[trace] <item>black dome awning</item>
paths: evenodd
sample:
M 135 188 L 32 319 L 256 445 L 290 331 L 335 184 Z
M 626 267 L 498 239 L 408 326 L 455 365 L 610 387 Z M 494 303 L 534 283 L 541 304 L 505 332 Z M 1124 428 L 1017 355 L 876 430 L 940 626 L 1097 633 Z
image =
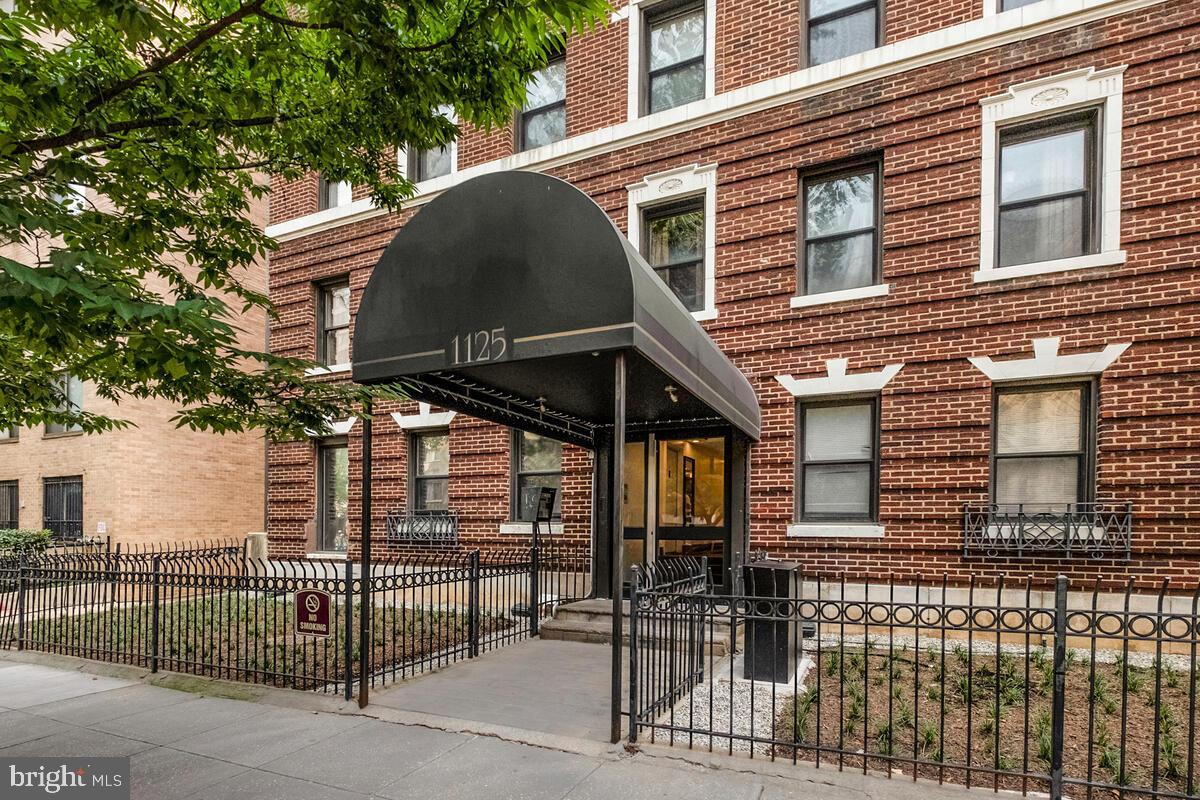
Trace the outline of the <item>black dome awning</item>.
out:
M 360 383 L 398 383 L 415 399 L 591 447 L 594 429 L 612 424 L 613 353 L 630 352 L 627 403 L 630 424 L 653 425 L 727 423 L 756 441 L 760 436 L 761 413 L 750 383 L 722 352 L 591 198 L 564 181 L 535 172 L 505 172 L 468 180 L 430 202 L 398 232 L 376 265 L 358 308 L 353 339 L 353 378 Z

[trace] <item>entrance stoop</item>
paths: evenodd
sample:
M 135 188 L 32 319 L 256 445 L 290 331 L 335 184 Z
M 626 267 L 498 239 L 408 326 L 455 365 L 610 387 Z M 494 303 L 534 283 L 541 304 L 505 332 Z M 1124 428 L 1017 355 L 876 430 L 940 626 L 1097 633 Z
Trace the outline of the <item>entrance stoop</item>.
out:
M 588 599 L 558 606 L 552 619 L 542 622 L 539 627 L 539 634 L 542 639 L 603 644 L 612 644 L 612 602 L 607 599 Z M 713 617 L 706 638 L 714 656 L 724 656 L 731 651 L 731 632 L 729 619 Z M 623 644 L 628 646 L 629 618 L 629 602 L 624 600 L 622 604 L 625 621 L 623 628 Z

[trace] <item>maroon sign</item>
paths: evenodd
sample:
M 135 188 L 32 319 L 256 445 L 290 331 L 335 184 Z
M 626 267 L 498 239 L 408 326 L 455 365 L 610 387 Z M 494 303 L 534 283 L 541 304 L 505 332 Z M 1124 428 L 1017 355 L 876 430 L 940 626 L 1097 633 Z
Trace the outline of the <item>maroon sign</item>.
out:
M 326 637 L 331 635 L 330 615 L 331 603 L 331 595 L 325 591 L 314 589 L 306 589 L 295 592 L 295 632 L 299 635 Z

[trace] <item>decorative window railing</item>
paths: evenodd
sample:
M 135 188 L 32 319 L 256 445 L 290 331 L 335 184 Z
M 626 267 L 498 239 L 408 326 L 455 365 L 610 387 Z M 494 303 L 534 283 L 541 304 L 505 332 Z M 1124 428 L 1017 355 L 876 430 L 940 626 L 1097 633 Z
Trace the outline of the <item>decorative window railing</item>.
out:
M 1131 545 L 1132 503 L 1074 503 L 1057 505 L 1037 504 L 1000 504 L 968 505 L 964 507 L 964 555 L 995 555 L 1129 558 Z
M 453 511 L 435 511 L 414 513 L 401 510 L 389 513 L 386 518 L 386 537 L 389 542 L 440 545 L 456 545 L 458 541 L 458 514 Z

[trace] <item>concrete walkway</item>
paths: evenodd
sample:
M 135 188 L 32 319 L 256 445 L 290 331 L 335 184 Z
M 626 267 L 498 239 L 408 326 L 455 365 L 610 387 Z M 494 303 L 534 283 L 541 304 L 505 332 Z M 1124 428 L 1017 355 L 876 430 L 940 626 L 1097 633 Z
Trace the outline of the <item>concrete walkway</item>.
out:
M 633 752 L 596 742 L 485 725 L 476 731 L 448 719 L 425 715 L 397 721 L 410 713 L 371 706 L 371 717 L 335 698 L 284 690 L 265 690 L 207 681 L 167 678 L 192 689 L 186 692 L 151 685 L 128 670 L 40 656 L 37 664 L 0 659 L 0 756 L 131 756 L 133 798 L 168 800 L 175 798 L 253 798 L 257 800 L 341 800 L 348 797 L 433 800 L 527 798 L 535 800 L 606 800 L 626 797 L 731 800 L 784 798 L 942 800 L 962 799 L 964 791 L 913 782 L 662 749 Z M 244 693 L 255 701 L 202 696 L 207 692 Z M 122 672 L 130 678 L 92 674 L 82 670 Z
M 370 697 L 371 706 L 430 714 L 602 742 L 608 741 L 610 734 L 611 651 L 608 646 L 575 642 L 534 639 L 486 653 L 480 657 L 374 691 Z M 623 671 L 624 685 L 628 685 L 627 669 Z

